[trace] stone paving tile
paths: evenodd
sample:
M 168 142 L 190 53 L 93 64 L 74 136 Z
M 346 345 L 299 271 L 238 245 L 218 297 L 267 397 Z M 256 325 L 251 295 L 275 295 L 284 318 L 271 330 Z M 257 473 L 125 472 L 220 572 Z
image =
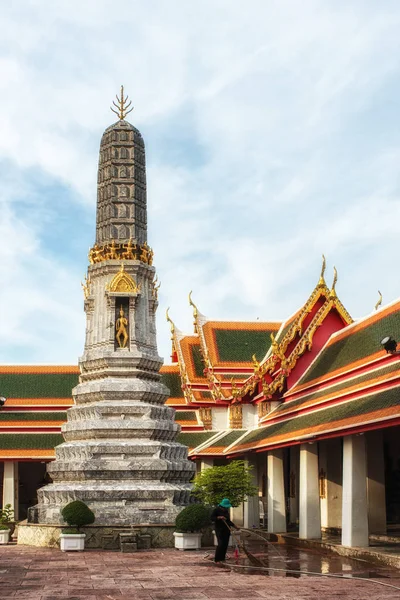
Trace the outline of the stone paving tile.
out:
M 234 600 L 252 598 L 256 600 L 384 600 L 400 598 L 400 591 L 374 584 L 370 581 L 331 579 L 303 575 L 297 578 L 287 577 L 284 572 L 268 576 L 255 570 L 243 569 L 219 569 L 212 562 L 203 560 L 204 552 L 180 552 L 173 550 L 151 550 L 128 555 L 113 552 L 88 550 L 83 553 L 62 553 L 57 550 L 34 548 L 10 545 L 0 548 L 0 599 L 9 600 L 29 598 L 29 600 L 222 600 Z M 391 569 L 381 568 L 361 562 L 301 550 L 277 557 L 271 552 L 258 554 L 270 565 L 282 569 L 286 563 L 291 568 L 312 570 L 320 572 L 322 568 L 335 573 L 372 575 L 382 581 L 400 586 L 400 573 Z

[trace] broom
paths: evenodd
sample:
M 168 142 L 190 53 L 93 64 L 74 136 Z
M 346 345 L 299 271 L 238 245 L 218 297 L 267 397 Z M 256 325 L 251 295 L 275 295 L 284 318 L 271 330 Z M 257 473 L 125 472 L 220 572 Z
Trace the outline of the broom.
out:
M 225 520 L 224 522 L 230 531 L 235 544 L 234 556 L 236 560 L 239 558 L 239 545 L 248 559 L 252 566 L 263 567 L 266 565 L 262 561 L 249 552 L 244 543 L 245 542 L 238 543 L 233 529 L 229 527 Z

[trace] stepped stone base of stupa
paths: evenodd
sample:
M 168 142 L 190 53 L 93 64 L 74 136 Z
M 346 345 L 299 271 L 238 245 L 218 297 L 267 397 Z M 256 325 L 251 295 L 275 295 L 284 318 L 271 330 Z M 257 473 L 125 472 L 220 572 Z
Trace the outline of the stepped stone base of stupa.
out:
M 118 481 L 108 482 L 96 481 L 89 484 L 49 484 L 44 490 L 44 498 L 38 490 L 39 504 L 29 509 L 28 519 L 29 523 L 42 524 L 65 524 L 61 515 L 61 510 L 65 505 L 74 500 L 80 500 L 89 505 L 96 515 L 96 525 L 106 526 L 111 525 L 131 526 L 149 523 L 156 524 L 169 524 L 174 523 L 176 516 L 190 500 L 191 484 L 172 485 L 164 482 L 132 482 Z

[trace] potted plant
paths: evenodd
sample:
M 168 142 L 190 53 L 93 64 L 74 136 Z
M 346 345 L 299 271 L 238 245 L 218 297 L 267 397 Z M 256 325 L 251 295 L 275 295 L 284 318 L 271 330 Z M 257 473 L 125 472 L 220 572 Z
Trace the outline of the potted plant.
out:
M 63 551 L 84 551 L 84 544 L 86 535 L 80 531 L 80 527 L 94 523 L 95 519 L 95 515 L 84 502 L 77 500 L 66 505 L 61 512 L 62 516 L 69 527 L 62 530 L 60 537 L 60 549 Z
M 8 544 L 10 536 L 10 529 L 5 525 L 0 525 L 0 544 Z
M 197 549 L 201 549 L 201 543 L 202 529 L 210 523 L 210 512 L 208 508 L 201 504 L 193 504 L 186 507 L 180 512 L 176 518 L 175 524 L 176 530 L 173 535 L 175 540 L 175 548 L 182 550 Z
M 8 544 L 9 540 L 15 529 L 15 524 L 13 521 L 13 516 L 14 512 L 10 504 L 8 504 L 4 506 L 4 508 L 0 509 L 0 544 Z

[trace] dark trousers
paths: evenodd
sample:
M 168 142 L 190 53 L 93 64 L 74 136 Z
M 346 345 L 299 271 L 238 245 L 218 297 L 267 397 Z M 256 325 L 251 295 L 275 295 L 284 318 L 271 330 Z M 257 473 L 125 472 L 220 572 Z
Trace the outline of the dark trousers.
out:
M 225 561 L 227 549 L 229 543 L 230 533 L 229 529 L 225 527 L 226 531 L 219 531 L 217 528 L 215 531 L 218 543 L 215 554 L 215 562 Z

